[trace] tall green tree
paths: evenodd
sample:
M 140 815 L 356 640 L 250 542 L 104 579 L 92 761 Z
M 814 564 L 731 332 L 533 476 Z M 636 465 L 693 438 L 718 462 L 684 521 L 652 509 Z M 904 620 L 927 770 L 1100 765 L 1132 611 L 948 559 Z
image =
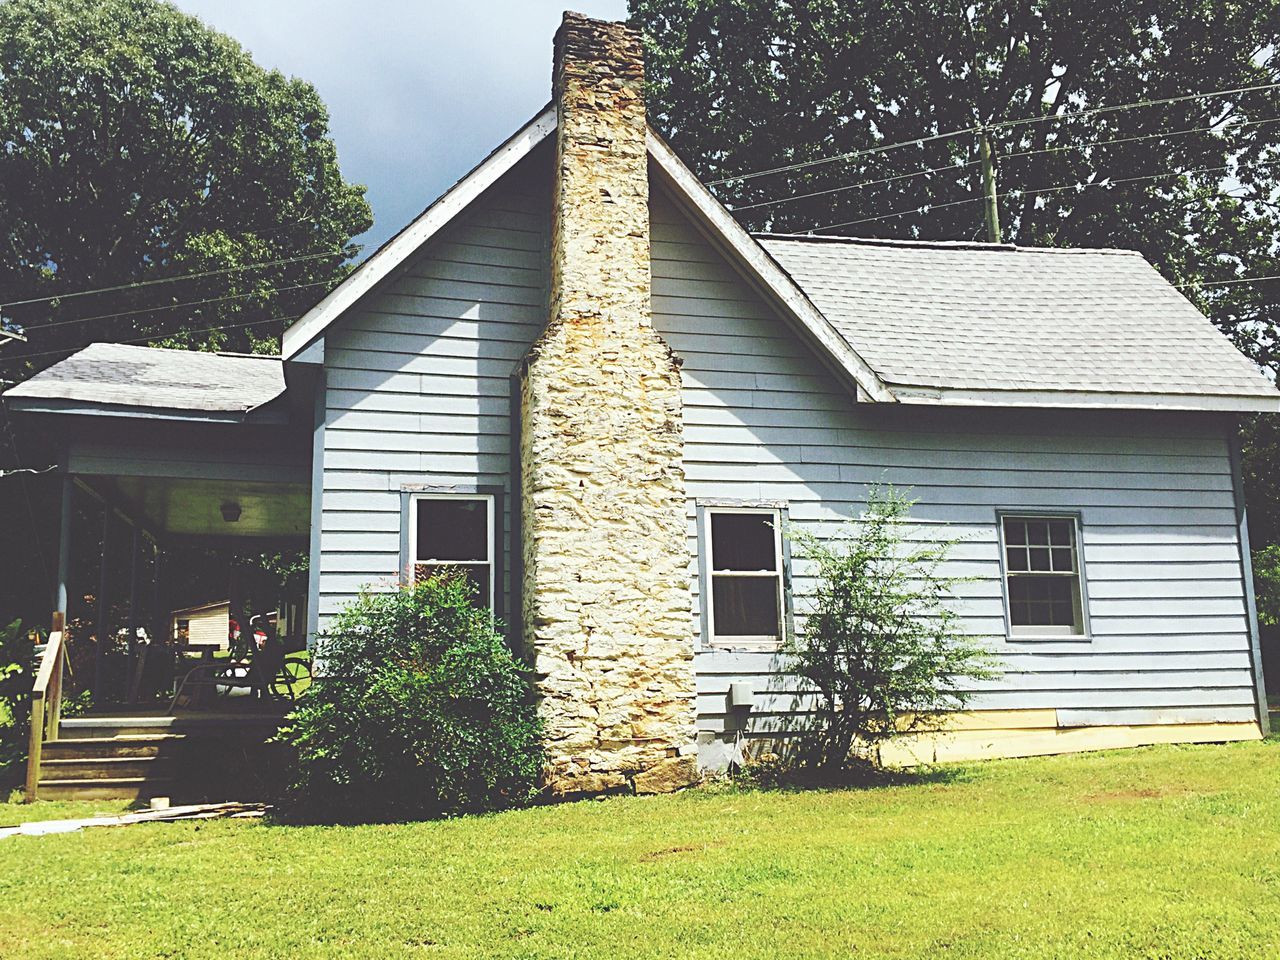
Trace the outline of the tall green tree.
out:
M 324 105 L 312 85 L 259 67 L 236 42 L 160 0 L 0 0 L 0 315 L 5 325 L 25 328 L 28 343 L 0 340 L 0 380 L 19 381 L 93 341 L 126 341 L 234 351 L 271 351 L 288 319 L 303 312 L 346 274 L 356 238 L 372 224 L 363 188 L 342 179 Z M 44 621 L 55 560 L 58 483 L 52 477 L 0 476 L 0 620 Z M 6 412 L 0 408 L 0 473 L 16 463 L 42 468 L 53 456 L 35 432 L 20 436 L 20 451 Z M 136 284 L 93 296 L 56 296 Z
M 1251 357 L 1274 373 L 1280 366 L 1280 281 L 1219 284 L 1214 281 L 1280 274 L 1280 87 L 1187 98 L 1187 94 L 1266 87 L 1280 80 L 1280 1 L 1136 0 L 1120 5 L 1076 0 L 789 0 L 630 0 L 633 23 L 648 34 L 650 114 L 691 164 L 751 229 L 789 232 L 815 230 L 856 236 L 985 240 L 978 136 L 935 136 L 985 125 L 991 142 L 1005 239 L 1025 245 L 1128 247 L 1139 250 Z M 1251 521 L 1264 541 L 1280 539 L 1280 504 L 1251 482 Z M 1250 425 L 1251 479 L 1267 478 L 1280 466 L 1273 430 L 1258 438 Z M 1096 110 L 1134 102 L 1172 100 L 1154 107 Z M 748 174 L 817 160 L 829 161 L 760 176 Z
M 299 313 L 345 273 L 344 261 L 357 251 L 350 241 L 372 224 L 363 188 L 343 181 L 324 105 L 311 84 L 261 68 L 235 41 L 159 0 L 0 0 L 0 304 L 140 282 L 133 290 L 4 307 L 6 320 L 24 327 L 30 343 L 0 349 L 0 376 L 18 380 L 91 341 L 143 339 L 175 345 L 247 351 L 272 349 L 287 317 Z M 208 275 L 171 284 L 148 282 L 194 272 Z M 292 262 L 243 270 L 246 265 L 284 260 Z

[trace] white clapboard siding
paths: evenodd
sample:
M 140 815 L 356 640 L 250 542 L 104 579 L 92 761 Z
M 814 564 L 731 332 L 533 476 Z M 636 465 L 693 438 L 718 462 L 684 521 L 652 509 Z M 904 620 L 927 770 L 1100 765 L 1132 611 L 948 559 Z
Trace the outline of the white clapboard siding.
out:
M 503 488 L 504 514 L 497 522 L 504 567 L 509 573 L 510 489 L 510 377 L 545 323 L 547 214 L 546 191 L 535 161 L 513 170 L 325 335 L 326 394 L 319 613 L 331 616 L 363 586 L 395 583 L 401 561 L 401 490 L 406 486 Z
M 1001 659 L 1003 677 L 983 686 L 972 706 L 979 709 L 1055 708 L 1084 724 L 1252 719 L 1253 692 L 1245 602 L 1225 422 L 1206 417 L 1110 412 L 1059 414 L 1049 411 L 946 411 L 855 403 L 789 329 L 667 200 L 656 196 L 653 205 L 654 325 L 683 359 L 690 553 L 697 557 L 696 498 L 786 501 L 791 523 L 825 537 L 860 511 L 869 483 L 891 482 L 917 499 L 910 536 L 957 538 L 949 573 L 976 579 L 957 591 L 966 626 Z M 996 509 L 1079 511 L 1092 635 L 1087 639 L 1007 640 L 996 528 Z M 806 709 L 806 694 L 775 653 L 701 649 L 697 657 L 699 729 L 715 733 L 775 729 L 792 711 Z M 758 693 L 749 719 L 726 706 L 730 682 L 749 681 Z M 797 628 L 802 630 L 810 565 L 796 560 L 792 576 Z M 701 598 L 695 561 L 695 634 L 700 637 Z

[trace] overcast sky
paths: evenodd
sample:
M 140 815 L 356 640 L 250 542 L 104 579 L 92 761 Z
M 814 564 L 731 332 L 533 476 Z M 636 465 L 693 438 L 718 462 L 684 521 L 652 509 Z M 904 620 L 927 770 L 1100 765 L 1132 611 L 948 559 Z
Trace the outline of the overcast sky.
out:
M 625 19 L 626 0 L 235 0 L 176 0 L 177 5 L 239 41 L 260 64 L 312 82 L 328 105 L 343 174 L 348 180 L 366 184 L 375 219 L 374 228 L 361 238 L 366 254 L 403 226 L 549 100 L 552 38 L 565 8 L 604 19 Z

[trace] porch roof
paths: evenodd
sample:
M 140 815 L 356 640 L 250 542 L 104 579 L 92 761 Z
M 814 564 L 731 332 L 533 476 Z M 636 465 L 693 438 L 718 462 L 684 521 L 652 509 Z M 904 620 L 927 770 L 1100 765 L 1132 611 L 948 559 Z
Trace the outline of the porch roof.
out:
M 16 411 L 69 413 L 242 422 L 251 417 L 261 423 L 287 418 L 284 410 L 265 408 L 286 392 L 283 364 L 279 357 L 211 353 L 111 343 L 94 343 L 7 391 L 4 396 Z

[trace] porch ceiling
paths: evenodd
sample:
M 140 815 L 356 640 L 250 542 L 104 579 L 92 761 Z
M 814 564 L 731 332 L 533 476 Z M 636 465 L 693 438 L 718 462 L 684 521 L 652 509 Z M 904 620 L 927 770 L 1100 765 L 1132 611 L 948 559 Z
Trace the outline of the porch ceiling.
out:
M 109 492 L 110 497 L 158 533 L 182 536 L 249 537 L 307 537 L 310 520 L 310 490 L 307 484 L 232 480 L 132 476 L 94 477 L 94 485 Z M 223 518 L 223 505 L 238 507 L 239 518 L 232 522 Z

